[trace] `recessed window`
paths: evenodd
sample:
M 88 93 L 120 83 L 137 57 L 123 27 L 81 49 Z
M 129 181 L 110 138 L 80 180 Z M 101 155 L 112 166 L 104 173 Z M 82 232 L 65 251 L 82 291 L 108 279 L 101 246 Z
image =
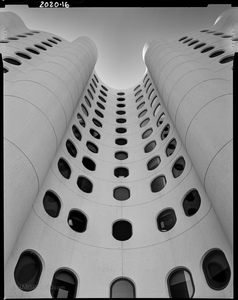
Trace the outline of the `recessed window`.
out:
M 75 231 L 81 233 L 85 231 L 87 226 L 87 219 L 86 217 L 81 211 L 77 210 L 71 210 L 69 213 L 67 221 L 69 226 Z
M 198 49 L 206 45 L 206 43 L 201 43 L 197 45 L 193 48 L 195 49 Z
M 183 42 L 184 44 L 192 40 L 192 38 L 188 38 L 190 39 L 183 40 L 185 41 Z
M 144 86 L 145 87 L 146 87 L 148 82 L 149 82 L 150 79 L 148 78 L 145 83 Z
M 36 50 L 31 48 L 30 48 L 25 48 L 26 50 L 34 54 L 38 55 L 41 53 Z
M 42 263 L 38 255 L 31 251 L 24 251 L 20 256 L 14 271 L 14 278 L 16 283 L 19 288 L 20 289 L 26 292 L 29 292 L 33 290 L 37 287 L 42 271 Z
M 119 220 L 114 223 L 112 229 L 112 234 L 115 239 L 121 241 L 125 241 L 131 238 L 132 234 L 132 226 L 130 222 L 123 220 Z
M 161 106 L 162 105 L 158 104 L 155 109 L 153 114 L 155 117 L 158 113 L 161 107 Z
M 83 112 L 87 117 L 89 114 L 85 106 L 83 105 L 85 104 L 81 104 L 81 107 Z
M 94 98 L 90 90 L 88 88 L 87 90 L 88 94 L 93 101 Z
M 200 41 L 197 40 L 195 40 L 191 42 L 187 45 L 190 46 L 191 46 Z
M 143 90 L 139 90 L 139 91 L 135 93 L 135 97 L 139 95 L 142 91 Z
M 104 116 L 101 112 L 96 109 L 95 108 L 95 112 L 99 117 L 104 118 Z
M 147 138 L 152 134 L 153 130 L 154 129 L 150 128 L 146 130 L 142 135 L 142 139 L 146 139 Z
M 106 100 L 100 95 L 98 95 L 98 97 L 102 102 L 106 103 Z
M 199 32 L 208 32 L 210 30 L 204 29 L 206 30 L 202 30 Z
M 52 45 L 46 42 L 43 42 L 41 43 L 49 47 L 54 47 Z
M 151 102 L 150 106 L 153 107 L 156 101 L 157 97 L 157 95 L 155 95 L 155 96 Z
M 28 36 L 24 35 L 17 35 L 17 37 L 21 37 L 26 38 Z
M 128 188 L 124 187 L 117 187 L 119 188 L 115 188 L 113 194 L 114 198 L 117 200 L 123 201 L 129 199 L 130 197 L 130 192 Z
M 98 147 L 93 143 L 88 141 L 86 144 L 87 148 L 92 152 L 94 153 L 98 153 Z
M 146 90 L 146 94 L 152 85 L 152 83 L 150 83 Z
M 92 120 L 94 124 L 98 127 L 102 127 L 102 123 L 96 119 L 94 117 Z
M 66 147 L 69 153 L 72 157 L 76 157 L 77 155 L 77 150 L 73 143 L 68 139 L 66 142 Z
M 102 95 L 106 97 L 107 95 L 104 91 L 100 90 L 100 92 Z
M 129 280 L 126 278 L 122 278 L 115 280 L 112 284 L 110 290 L 110 298 L 135 298 L 135 287 L 133 283 Z
M 159 214 L 157 218 L 157 224 L 158 228 L 161 232 L 165 232 L 171 230 L 174 226 L 176 223 L 177 219 L 175 213 L 173 209 L 166 209 Z
M 105 110 L 104 104 L 103 106 L 100 102 L 96 102 L 96 103 L 98 106 L 100 108 L 104 110 Z
M 59 44 L 57 42 L 51 39 L 47 39 L 48 41 L 54 44 Z
M 78 186 L 83 192 L 87 193 L 91 193 L 93 188 L 93 186 L 92 182 L 85 177 L 83 176 L 79 176 L 77 180 L 77 184 Z
M 148 99 L 149 101 L 154 92 L 154 88 L 150 93 L 148 97 Z
M 119 167 L 115 169 L 114 170 L 114 176 L 119 177 L 117 178 L 123 177 L 125 178 L 129 176 L 129 170 L 127 168 L 123 167 Z
M 151 142 L 145 146 L 144 151 L 146 153 L 148 153 L 152 151 L 156 146 L 156 141 L 153 141 Z
M 86 168 L 91 171 L 95 171 L 96 167 L 96 165 L 91 159 L 87 157 L 83 157 L 82 162 L 85 167 Z
M 123 138 L 119 138 L 115 140 L 115 143 L 118 145 L 122 145 L 120 146 L 125 145 L 127 144 L 127 140 Z
M 108 90 L 105 86 L 101 85 L 101 86 L 105 91 L 109 91 Z
M 225 33 L 219 32 L 217 33 L 212 34 L 214 35 L 223 35 Z
M 6 73 L 10 71 L 6 68 L 4 67 L 3 67 L 3 73 Z
M 135 91 L 140 88 L 140 85 L 138 85 L 135 89 L 134 87 L 134 91 Z
M 117 95 L 118 95 L 122 96 L 126 94 L 123 92 L 118 92 Z
M 195 290 L 193 280 L 191 274 L 185 269 L 180 268 L 175 270 L 169 275 L 168 280 L 168 286 L 169 294 L 171 298 L 192 298 L 194 294 Z
M 51 285 L 50 291 L 52 298 L 64 298 L 71 299 L 76 297 L 77 286 L 78 284 L 76 276 L 70 271 L 67 269 L 60 269 L 54 274 L 53 279 Z
M 148 76 L 148 73 L 147 73 L 144 78 L 143 81 L 143 83 Z
M 88 98 L 87 96 L 84 96 L 86 104 L 90 107 L 91 107 L 91 103 Z
M 69 179 L 71 174 L 71 170 L 67 162 L 62 158 L 60 158 L 58 162 L 58 167 L 59 171 L 64 178 Z
M 166 153 L 167 157 L 171 156 L 175 150 L 176 148 L 177 143 L 176 139 L 172 139 L 166 148 Z
M 122 115 L 126 114 L 126 112 L 122 110 L 120 110 L 115 112 L 117 113 L 115 114 Z
M 22 58 L 30 60 L 32 58 L 30 56 L 22 52 L 15 52 L 16 55 Z
M 5 44 L 10 42 L 6 40 L 0 40 L 0 43 L 5 43 Z
M 53 37 L 54 39 L 60 42 L 62 42 L 62 40 L 56 37 Z M 38 32 L 36 33 L 41 33 L 39 32 Z
M 181 158 L 177 159 L 172 168 L 172 173 L 174 178 L 176 178 L 180 176 L 183 172 L 185 167 L 185 163 L 186 164 L 184 159 L 183 157 L 179 157 Z
M 27 32 L 29 33 L 25 33 L 23 34 L 30 35 L 35 35 L 32 33 Z
M 127 132 L 127 129 L 125 128 L 119 127 L 121 128 L 116 128 L 116 132 L 122 134 Z
M 4 61 L 10 64 L 18 66 L 21 65 L 21 62 L 18 60 L 14 58 L 8 57 L 3 58 Z
M 232 38 L 232 35 L 223 35 L 222 38 Z
M 216 57 L 223 54 L 224 53 L 226 52 L 223 50 L 218 50 L 220 51 L 216 51 L 209 55 L 210 58 Z
M 99 139 L 100 139 L 100 135 L 96 130 L 92 129 L 90 129 L 90 133 L 94 138 Z
M 186 216 L 193 216 L 199 210 L 201 203 L 201 198 L 197 190 L 195 189 L 194 189 L 188 193 L 185 197 L 183 201 L 183 208 Z
M 228 284 L 230 280 L 231 274 L 230 266 L 229 265 L 224 253 L 220 250 L 216 249 L 218 250 L 213 250 L 208 253 L 205 257 L 202 264 L 203 268 L 203 270 L 207 283 L 209 287 L 215 290 L 221 290 L 225 288 Z
M 119 160 L 124 160 L 128 158 L 128 156 L 127 152 L 121 151 L 119 151 L 115 153 L 115 158 Z
M 117 98 L 117 101 L 125 101 L 125 98 L 121 97 Z
M 77 116 L 78 121 L 81 126 L 84 127 L 86 126 L 85 122 L 82 116 L 80 116 L 82 115 L 78 113 Z
M 76 138 L 80 141 L 81 141 L 82 137 L 82 136 L 80 132 L 76 126 L 74 125 L 73 124 L 72 129 L 73 133 Z
M 151 182 L 151 191 L 155 193 L 156 192 L 158 192 L 162 190 L 165 186 L 167 182 L 165 176 L 161 175 L 157 177 Z
M 40 45 L 36 44 L 34 46 L 42 50 L 46 51 L 47 49 L 44 47 Z
M 161 134 L 161 139 L 164 140 L 168 135 L 170 130 L 170 126 L 168 123 L 163 130 Z
M 147 109 L 143 110 L 138 116 L 140 118 L 144 116 L 147 112 Z
M 233 54 L 232 56 L 228 56 L 224 58 L 219 61 L 221 64 L 228 63 L 232 61 L 233 61 L 234 57 Z
M 93 93 L 97 93 L 96 92 L 92 84 L 90 82 L 91 91 L 92 89 Z
M 97 85 L 94 79 L 92 77 L 92 81 L 95 87 L 96 89 L 97 87 Z
M 141 128 L 144 127 L 149 123 L 150 119 L 148 118 L 145 119 L 145 120 L 140 123 L 140 126 Z
M 181 38 L 177 41 L 181 41 L 186 39 L 188 37 L 186 36 L 185 36 Z
M 117 121 L 116 122 L 121 124 L 126 123 L 126 119 L 124 118 L 119 118 L 115 120 Z
M 126 105 L 122 103 L 120 103 L 116 105 L 118 106 L 116 107 L 120 108 L 124 108 Z
M 9 37 L 8 40 L 18 40 L 18 38 L 14 37 Z
M 47 214 L 54 218 L 58 217 L 61 208 L 61 204 L 59 198 L 53 192 L 49 191 L 47 191 L 43 199 L 43 205 L 45 210 Z
M 98 84 L 99 82 L 99 81 L 96 75 L 94 73 L 94 77 L 96 80 Z
M 137 104 L 143 97 L 143 95 L 141 95 L 136 101 Z
M 165 118 L 165 115 L 166 114 L 162 113 L 159 118 L 157 122 L 157 127 L 158 127 L 163 123 Z
M 145 104 L 145 102 L 142 102 L 137 108 L 138 110 L 142 108 Z
M 147 163 L 147 169 L 149 170 L 153 170 L 158 167 L 161 161 L 161 160 L 159 156 L 157 156 L 153 158 Z
M 207 47 L 202 50 L 201 53 L 205 53 L 209 51 L 210 51 L 216 47 L 211 46 L 209 47 Z

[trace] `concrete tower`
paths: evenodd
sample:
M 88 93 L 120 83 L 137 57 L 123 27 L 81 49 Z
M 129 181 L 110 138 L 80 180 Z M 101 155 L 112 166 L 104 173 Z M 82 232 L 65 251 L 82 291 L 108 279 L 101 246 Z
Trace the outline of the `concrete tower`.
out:
M 212 28 L 192 32 L 170 43 L 162 39 L 150 41 L 144 47 L 143 56 L 147 69 L 146 74 L 136 86 L 126 90 L 114 90 L 101 81 L 95 70 L 97 51 L 95 44 L 88 37 L 80 37 L 71 43 L 49 32 L 29 30 L 15 13 L 0 13 L 0 44 L 3 61 L 4 83 L 4 145 L 5 297 L 10 298 L 134 297 L 174 298 L 185 297 L 208 298 L 233 298 L 233 268 L 232 245 L 233 240 L 232 183 L 232 68 L 238 33 L 238 9 L 230 9 L 221 15 Z

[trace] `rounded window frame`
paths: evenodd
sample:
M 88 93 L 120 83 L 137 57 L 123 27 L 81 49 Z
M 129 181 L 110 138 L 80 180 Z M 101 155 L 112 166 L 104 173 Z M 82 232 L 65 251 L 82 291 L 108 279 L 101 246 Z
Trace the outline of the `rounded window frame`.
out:
M 109 298 L 112 298 L 112 288 L 113 286 L 117 281 L 124 280 L 129 282 L 132 283 L 133 288 L 134 298 L 136 298 L 136 285 L 134 281 L 135 280 L 133 280 L 130 278 L 126 276 L 122 276 L 118 277 L 112 280 L 110 284 L 109 294 Z
M 125 242 L 131 239 L 133 235 L 133 225 L 131 221 L 125 218 L 119 218 L 121 219 L 117 219 L 112 222 L 112 228 L 111 226 L 112 230 L 111 233 L 113 238 L 119 242 Z M 128 239 L 124 240 L 120 240 L 115 238 L 113 234 L 113 227 L 115 223 L 119 222 L 120 221 L 124 221 L 130 224 L 131 226 L 131 235 Z
M 42 203 L 44 210 L 47 214 L 48 215 L 52 218 L 58 218 L 60 216 L 63 206 L 63 202 L 60 196 L 55 191 L 51 189 L 47 189 L 44 194 L 43 196 Z M 43 201 L 45 196 L 47 192 L 49 192 L 55 195 L 59 201 L 60 203 L 60 209 L 57 217 L 53 217 L 49 215 L 46 211 L 44 207 Z

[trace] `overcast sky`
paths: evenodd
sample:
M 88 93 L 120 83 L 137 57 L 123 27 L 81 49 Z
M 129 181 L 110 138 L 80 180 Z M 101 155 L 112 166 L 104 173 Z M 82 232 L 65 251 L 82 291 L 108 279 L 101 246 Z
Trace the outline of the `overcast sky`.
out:
M 209 28 L 213 25 L 218 16 L 227 9 L 231 8 L 231 5 L 213 5 L 203 8 L 161 8 L 157 7 L 151 8 L 86 8 L 50 9 L 29 8 L 26 6 L 17 6 L 9 5 L 0 11 L 11 11 L 17 13 L 23 20 L 26 26 L 32 30 L 41 30 L 56 34 L 71 42 L 79 36 L 88 36 L 96 43 L 99 55 L 96 67 L 96 71 L 101 79 L 108 85 L 113 88 L 124 89 L 129 88 L 136 84 L 142 78 L 145 71 L 145 67 L 142 57 L 142 50 L 145 43 L 151 38 L 162 37 L 169 41 L 176 39 L 191 31 Z

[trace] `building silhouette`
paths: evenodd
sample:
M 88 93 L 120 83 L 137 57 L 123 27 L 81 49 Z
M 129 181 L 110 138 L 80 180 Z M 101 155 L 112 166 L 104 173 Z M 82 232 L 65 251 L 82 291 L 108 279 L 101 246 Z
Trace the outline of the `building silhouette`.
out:
M 232 72 L 234 55 L 238 38 L 238 9 L 231 9 L 224 12 L 212 27 L 191 32 L 170 43 L 162 39 L 148 41 L 143 50 L 143 58 L 147 68 L 145 75 L 136 86 L 125 90 L 112 89 L 100 80 L 94 69 L 98 55 L 96 45 L 88 37 L 79 37 L 71 43 L 49 32 L 29 30 L 18 15 L 8 12 L 0 13 L 0 44 L 3 62 L 4 84 L 4 227 L 5 297 L 10 298 L 74 298 L 144 297 L 149 298 L 189 297 L 200 298 L 233 298 L 233 263 L 232 246 L 233 242 L 232 161 L 233 150 L 232 113 Z

